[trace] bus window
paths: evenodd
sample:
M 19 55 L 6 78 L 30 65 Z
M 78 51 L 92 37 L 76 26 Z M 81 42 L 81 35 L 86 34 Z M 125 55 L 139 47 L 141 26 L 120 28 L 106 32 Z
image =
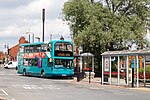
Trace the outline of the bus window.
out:
M 62 60 L 56 59 L 55 62 L 55 67 L 64 67 L 61 61 Z
M 43 44 L 42 46 L 41 44 L 41 52 L 46 52 L 47 50 L 47 44 Z
M 29 46 L 25 46 L 24 48 L 24 52 L 27 53 L 29 52 Z
M 55 50 L 64 51 L 68 51 L 73 52 L 73 49 L 71 44 L 66 42 L 65 43 L 57 42 L 55 44 Z
M 71 60 L 59 59 L 55 59 L 55 67 L 61 67 L 68 68 L 72 68 L 73 66 L 73 61 Z
M 33 51 L 35 52 L 39 52 L 40 50 L 41 45 L 34 45 L 34 47 Z
M 53 65 L 52 58 L 49 58 L 47 62 L 48 62 L 48 67 L 52 67 Z
M 19 52 L 23 52 L 24 51 L 24 47 L 22 46 L 19 47 Z
M 34 46 L 30 46 L 30 50 L 28 51 L 33 52 L 34 52 Z
M 38 59 L 36 58 L 32 59 L 28 59 L 28 65 L 31 66 L 37 66 L 38 65 L 37 61 L 38 63 Z
M 23 64 L 24 66 L 28 66 L 28 59 L 23 59 Z
M 32 66 L 38 66 L 38 60 L 39 59 L 36 58 L 32 59 Z
M 32 61 L 31 63 L 32 59 L 28 59 L 28 65 L 31 66 L 32 66 Z

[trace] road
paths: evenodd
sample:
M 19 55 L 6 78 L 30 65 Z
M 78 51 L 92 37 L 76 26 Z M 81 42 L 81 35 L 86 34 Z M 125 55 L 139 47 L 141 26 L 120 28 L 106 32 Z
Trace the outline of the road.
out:
M 71 84 L 72 79 L 46 79 L 35 77 L 28 77 L 30 76 L 25 77 L 17 74 L 15 69 L 5 69 L 1 67 L 0 68 L 0 97 L 6 98 L 8 100 L 105 100 L 103 99 L 110 100 L 149 100 L 150 98 L 150 93 L 148 92 L 131 91 L 131 90 L 124 88 L 111 88 L 100 86 L 102 87 L 87 87 L 82 85 L 76 84 Z

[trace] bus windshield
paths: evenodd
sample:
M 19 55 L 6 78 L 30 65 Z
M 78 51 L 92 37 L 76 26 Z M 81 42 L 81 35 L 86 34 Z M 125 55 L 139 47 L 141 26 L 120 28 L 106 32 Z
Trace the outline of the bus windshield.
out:
M 68 51 L 73 52 L 73 49 L 71 44 L 67 42 L 56 42 L 55 45 L 55 50 L 58 51 Z
M 67 42 L 56 42 L 54 46 L 55 46 L 54 49 L 55 49 L 54 54 L 54 56 L 65 57 L 73 57 L 73 47 L 71 43 Z
M 62 59 L 55 59 L 55 67 L 58 68 L 62 67 L 65 68 L 72 68 L 73 66 L 73 61 L 72 60 Z

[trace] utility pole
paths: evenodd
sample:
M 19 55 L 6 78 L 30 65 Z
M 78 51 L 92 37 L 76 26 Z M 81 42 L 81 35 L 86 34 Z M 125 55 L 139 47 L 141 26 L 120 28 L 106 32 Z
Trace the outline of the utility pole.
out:
M 43 43 L 44 41 L 44 29 L 45 17 L 45 9 L 43 7 L 42 11 L 42 15 L 43 27 Z
M 8 58 L 9 52 L 9 48 L 8 44 L 4 46 L 6 50 L 6 59 L 7 57 L 6 63 L 8 63 Z

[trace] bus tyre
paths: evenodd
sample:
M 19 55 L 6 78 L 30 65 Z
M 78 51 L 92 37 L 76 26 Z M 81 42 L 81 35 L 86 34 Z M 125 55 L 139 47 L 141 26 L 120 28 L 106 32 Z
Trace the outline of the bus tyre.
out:
M 42 69 L 41 73 L 40 77 L 41 75 L 41 78 L 44 78 L 44 71 Z
M 16 65 L 16 69 L 17 71 L 17 67 Z
M 24 68 L 23 72 L 23 76 L 26 76 L 26 70 Z

